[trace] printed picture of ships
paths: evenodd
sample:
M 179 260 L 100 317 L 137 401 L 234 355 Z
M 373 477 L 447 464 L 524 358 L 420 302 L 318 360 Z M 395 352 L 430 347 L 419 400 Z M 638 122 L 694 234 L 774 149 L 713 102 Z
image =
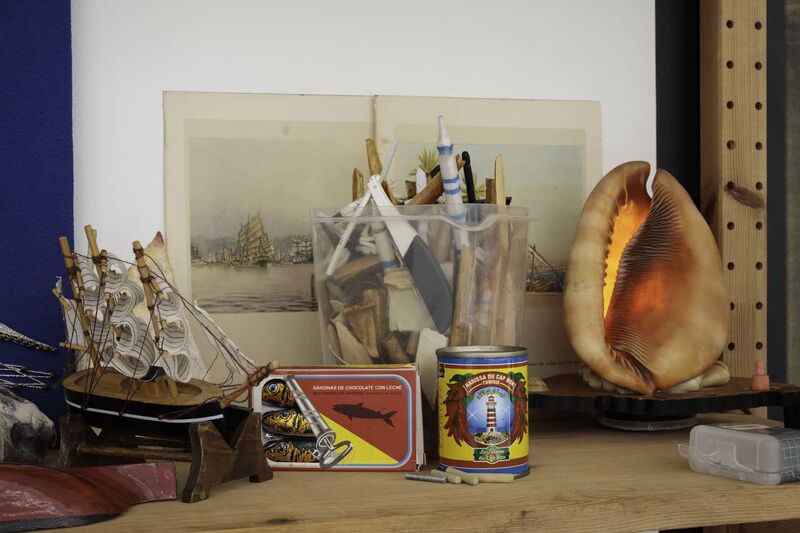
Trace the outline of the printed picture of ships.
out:
M 536 249 L 536 245 L 529 244 L 528 249 L 528 263 L 526 277 L 526 292 L 562 292 L 565 279 L 566 265 L 553 265 Z
M 264 226 L 260 212 L 245 217 L 236 235 L 213 238 L 202 236 L 192 236 L 191 255 L 194 296 L 202 307 L 212 312 L 249 312 L 314 311 L 316 306 L 311 289 L 311 276 L 314 272 L 311 234 L 293 234 L 271 238 Z

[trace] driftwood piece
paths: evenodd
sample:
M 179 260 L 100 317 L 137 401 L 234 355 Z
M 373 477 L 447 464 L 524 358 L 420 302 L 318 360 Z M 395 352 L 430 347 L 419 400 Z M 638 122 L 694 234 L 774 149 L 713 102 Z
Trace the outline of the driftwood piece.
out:
M 383 169 L 377 148 L 373 139 L 369 138 L 365 140 L 367 155 L 370 176 L 379 175 L 381 174 Z
M 343 316 L 339 316 L 333 322 L 337 335 L 341 349 L 340 354 L 341 358 L 348 364 L 361 365 L 372 364 L 373 362 L 367 350 L 347 327 Z
M 449 346 L 465 346 L 471 344 L 476 294 L 476 276 L 477 258 L 471 246 L 466 245 L 461 248 L 461 255 L 459 263 L 455 287 L 455 293 L 453 315 L 453 321 Z
M 367 305 L 361 306 L 356 305 L 352 306 L 346 306 L 343 314 L 350 329 L 358 340 L 366 349 L 370 358 L 375 360 L 379 359 L 380 355 L 378 347 L 378 339 L 375 318 L 374 305 Z
M 505 179 L 504 164 L 502 155 L 498 155 L 495 160 L 494 178 L 495 188 L 495 202 L 497 205 L 506 206 L 506 194 Z
M 387 196 L 393 205 L 398 205 L 399 203 L 398 199 L 397 199 L 387 181 L 381 181 L 381 185 Z
M 363 197 L 365 193 L 365 186 L 364 177 L 362 173 L 355 167 L 352 174 L 352 199 L 355 200 L 359 199 Z
M 435 325 L 424 301 L 414 288 L 400 289 L 388 286 L 388 297 L 389 329 L 395 331 L 412 331 L 427 328 L 435 329 Z
M 485 204 L 496 204 L 496 188 L 495 179 L 491 178 L 487 178 L 485 181 L 486 194 L 485 195 Z
M 409 199 L 413 198 L 416 194 L 417 190 L 417 186 L 416 181 L 409 180 L 405 180 L 406 194 L 406 198 Z
M 382 270 L 382 263 L 380 258 L 377 254 L 372 254 L 359 257 L 346 263 L 337 269 L 331 277 L 332 281 L 341 286 L 346 285 L 357 279 Z
M 395 364 L 406 364 L 411 362 L 396 334 L 391 333 L 383 339 L 381 344 L 384 349 L 384 353 L 389 362 Z
M 342 357 L 341 348 L 336 328 L 332 323 L 328 323 L 327 328 L 327 337 L 332 349 L 337 356 Z
M 406 353 L 411 354 L 416 354 L 419 343 L 420 337 L 420 333 L 417 329 L 413 331 L 409 332 L 408 338 L 406 344 Z
M 362 298 L 363 305 L 368 306 L 373 306 L 374 322 L 376 328 L 377 338 L 383 338 L 389 329 L 387 290 L 381 288 L 373 287 L 364 290 Z
M 385 285 L 388 286 L 399 289 L 409 289 L 414 287 L 414 281 L 407 267 L 401 267 L 399 268 L 394 268 L 386 271 L 383 280 Z
M 451 262 L 454 251 L 452 232 L 452 228 L 449 224 L 441 222 L 437 222 L 435 226 L 436 230 L 430 240 L 430 247 L 433 254 L 437 261 L 442 265 L 445 263 Z

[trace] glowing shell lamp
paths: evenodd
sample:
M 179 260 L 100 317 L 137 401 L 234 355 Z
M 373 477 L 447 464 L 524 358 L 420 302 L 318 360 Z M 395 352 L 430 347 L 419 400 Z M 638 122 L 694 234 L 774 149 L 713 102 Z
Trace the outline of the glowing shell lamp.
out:
M 645 394 L 685 387 L 687 382 L 700 386 L 725 384 L 729 379 L 727 368 L 717 361 L 727 340 L 730 323 L 729 299 L 723 283 L 723 272 L 719 251 L 710 229 L 687 193 L 673 176 L 659 168 L 652 183 L 652 200 L 645 187 L 651 166 L 645 162 L 629 162 L 616 167 L 601 180 L 588 198 L 580 218 L 568 260 L 564 300 L 566 329 L 573 348 L 591 371 L 611 386 Z

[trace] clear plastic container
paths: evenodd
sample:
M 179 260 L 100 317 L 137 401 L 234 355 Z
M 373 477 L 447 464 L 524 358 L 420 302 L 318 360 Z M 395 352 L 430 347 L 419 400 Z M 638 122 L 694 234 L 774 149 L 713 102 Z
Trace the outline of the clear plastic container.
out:
M 690 434 L 690 443 L 678 445 L 680 454 L 689 460 L 690 468 L 695 471 L 754 483 L 774 485 L 800 480 L 800 430 L 786 429 L 757 424 L 721 424 L 717 425 L 700 425 L 693 428 Z
M 522 340 L 529 216 L 525 208 L 478 204 L 465 204 L 457 209 L 445 204 L 397 206 L 387 209 L 368 204 L 359 214 L 357 207 L 340 210 L 312 210 L 315 284 L 326 364 L 414 363 L 420 345 L 518 345 Z

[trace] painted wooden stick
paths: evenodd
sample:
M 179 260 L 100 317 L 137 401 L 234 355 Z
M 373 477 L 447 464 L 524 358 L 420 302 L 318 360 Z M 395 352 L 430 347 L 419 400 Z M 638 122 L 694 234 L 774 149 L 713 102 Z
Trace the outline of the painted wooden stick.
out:
M 449 217 L 458 224 L 464 224 L 466 220 L 466 214 L 461 195 L 461 182 L 455 156 L 453 150 L 453 144 L 448 134 L 445 121 L 443 116 L 438 116 L 438 128 L 439 132 L 437 144 L 437 148 L 445 196 L 445 201 L 448 206 L 447 212 Z M 459 249 L 468 244 L 468 234 L 462 229 L 456 233 L 456 245 Z

